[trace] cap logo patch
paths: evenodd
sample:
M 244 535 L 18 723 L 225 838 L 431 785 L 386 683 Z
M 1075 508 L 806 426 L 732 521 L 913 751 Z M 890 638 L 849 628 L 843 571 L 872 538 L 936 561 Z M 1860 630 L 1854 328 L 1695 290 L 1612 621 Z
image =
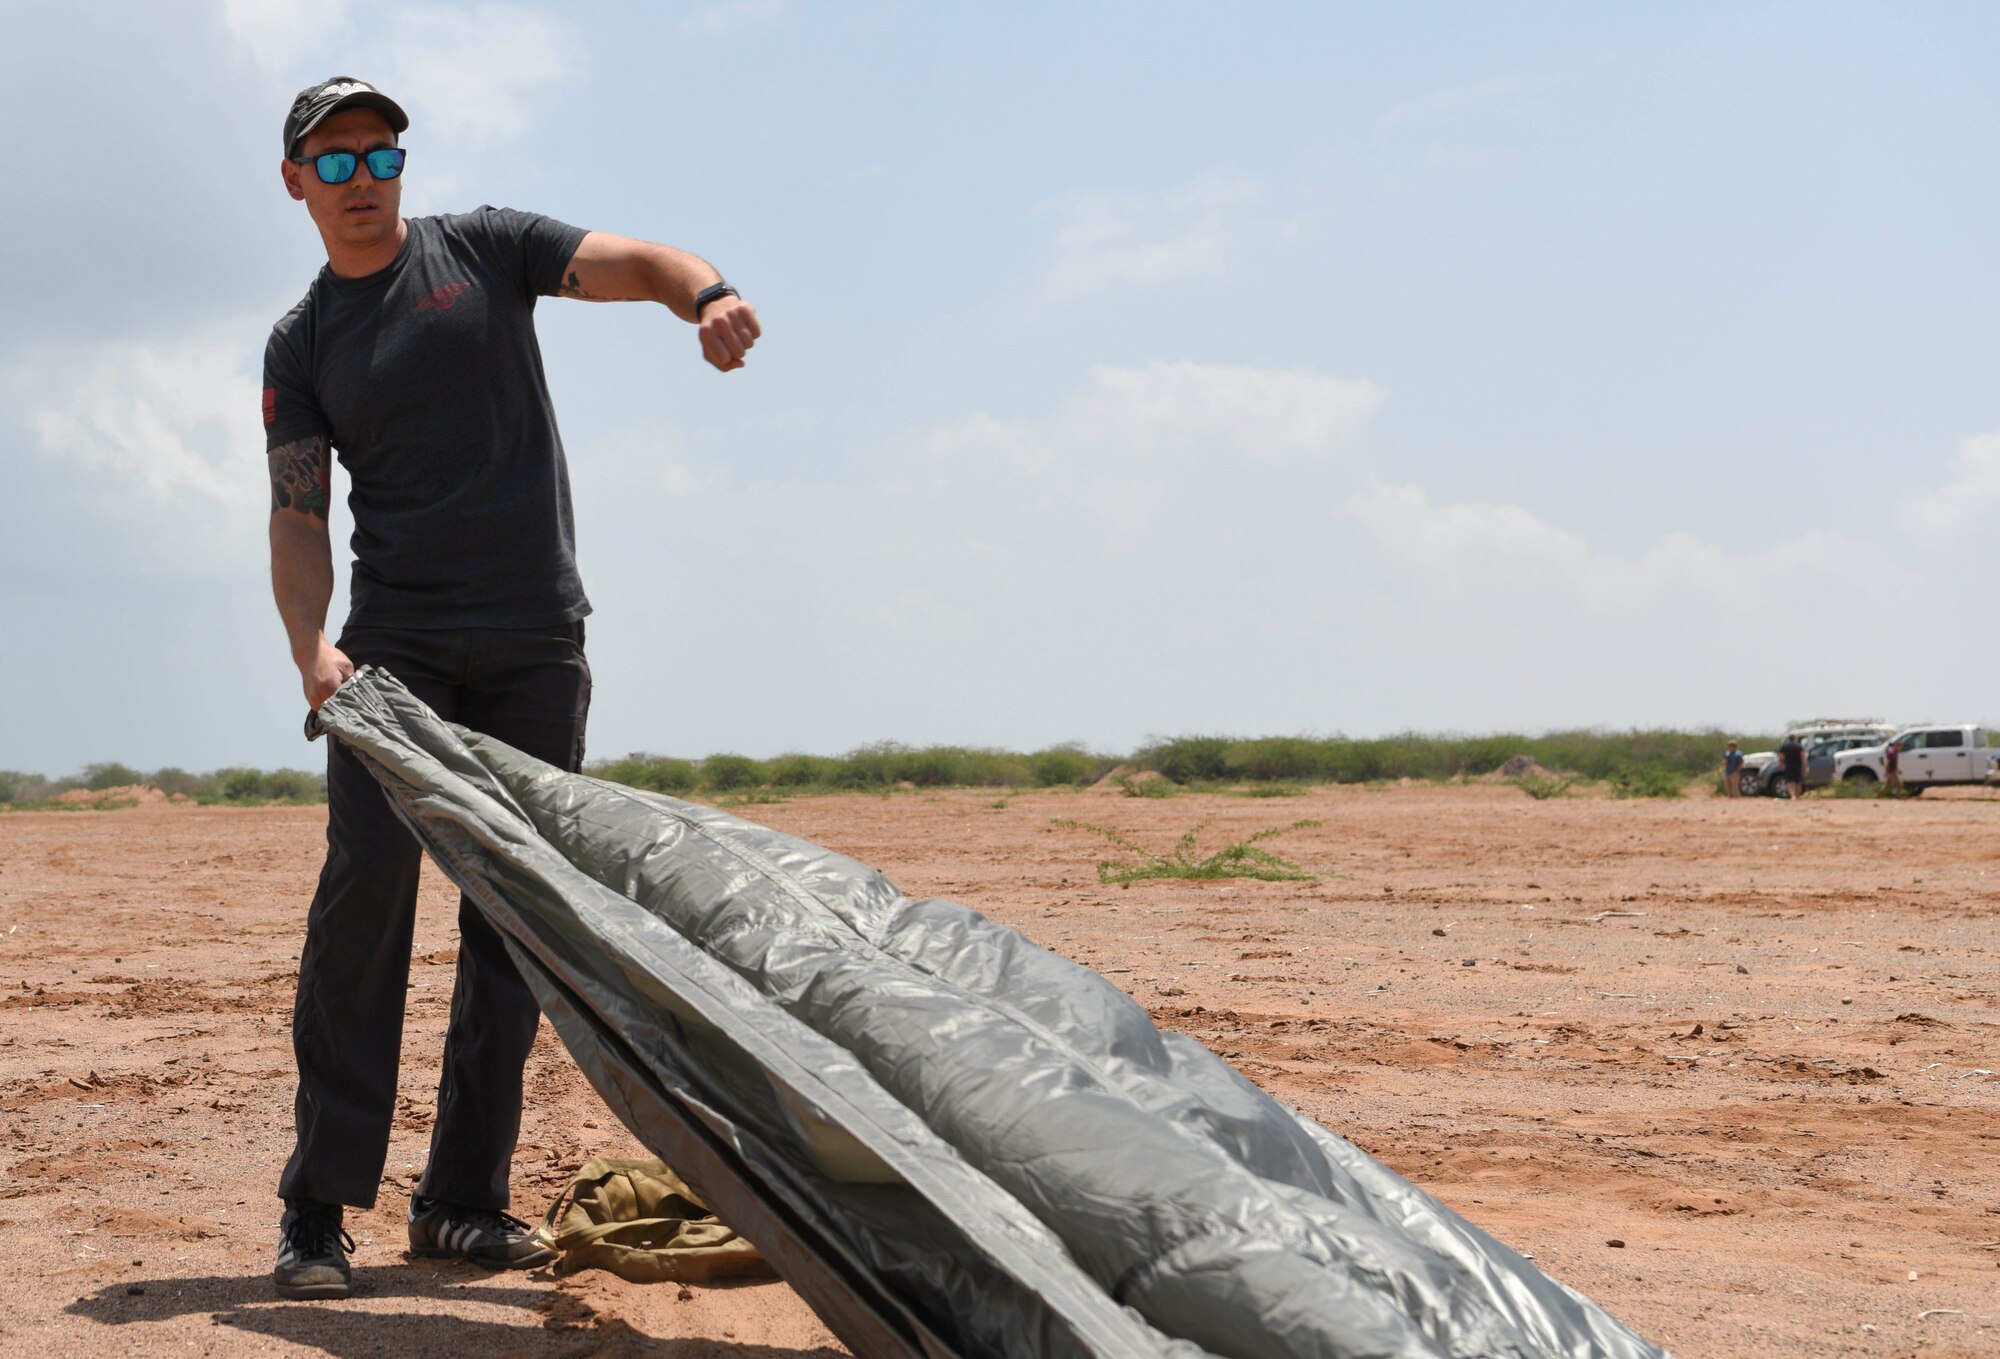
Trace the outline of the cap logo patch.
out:
M 359 81 L 350 81 L 327 86 L 320 92 L 322 97 L 344 97 L 351 94 L 361 92 L 374 92 L 373 87 Z

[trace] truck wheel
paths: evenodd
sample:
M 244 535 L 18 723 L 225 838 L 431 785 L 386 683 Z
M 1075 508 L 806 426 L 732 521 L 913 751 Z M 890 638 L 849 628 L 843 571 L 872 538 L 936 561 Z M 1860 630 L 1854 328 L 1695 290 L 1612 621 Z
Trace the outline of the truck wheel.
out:
M 1843 776 L 1843 782 L 1862 784 L 1872 784 L 1878 781 L 1877 775 L 1869 768 L 1858 766 L 1848 770 Z
M 1783 798 L 1787 796 L 1786 780 L 1781 766 L 1774 766 L 1767 774 L 1762 786 L 1762 793 L 1773 798 Z

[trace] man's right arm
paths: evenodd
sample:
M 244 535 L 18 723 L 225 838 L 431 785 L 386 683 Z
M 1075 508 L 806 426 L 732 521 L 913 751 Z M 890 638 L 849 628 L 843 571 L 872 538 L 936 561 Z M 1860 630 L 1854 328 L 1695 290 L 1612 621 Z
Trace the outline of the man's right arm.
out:
M 355 669 L 352 661 L 326 638 L 324 628 L 334 582 L 327 516 L 330 481 L 330 447 L 325 435 L 312 435 L 271 448 L 267 455 L 272 496 L 269 527 L 274 595 L 310 707 L 317 709 Z

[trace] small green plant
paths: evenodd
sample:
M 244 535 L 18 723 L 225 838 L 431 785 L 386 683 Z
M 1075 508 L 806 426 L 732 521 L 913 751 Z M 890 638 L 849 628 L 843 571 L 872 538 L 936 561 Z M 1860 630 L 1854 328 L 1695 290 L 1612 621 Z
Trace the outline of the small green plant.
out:
M 1139 798 L 1160 799 L 1173 797 L 1181 791 L 1178 784 L 1166 777 L 1142 778 L 1126 776 L 1117 781 L 1126 796 Z
M 1578 781 L 1575 775 L 1557 776 L 1531 772 L 1521 776 L 1516 783 L 1521 790 L 1535 800 L 1547 800 L 1565 797 Z
M 1154 854 L 1120 833 L 1099 825 L 1061 817 L 1050 822 L 1054 826 L 1093 833 L 1137 858 L 1137 862 L 1100 861 L 1097 867 L 1101 883 L 1123 883 L 1156 878 L 1207 880 L 1251 878 L 1269 881 L 1314 881 L 1317 877 L 1297 864 L 1258 846 L 1263 842 L 1292 831 L 1322 825 L 1318 819 L 1302 819 L 1285 826 L 1268 828 L 1200 858 L 1197 842 L 1201 832 L 1210 824 L 1208 819 L 1198 822 L 1180 837 L 1167 855 Z
M 1871 799 L 1886 796 L 1883 785 L 1874 779 L 1838 779 L 1823 788 L 1814 791 L 1814 795 L 1842 799 Z
M 1621 770 L 1612 777 L 1612 796 L 1617 799 L 1646 798 L 1674 799 L 1684 797 L 1686 777 L 1681 771 L 1659 767 L 1644 767 Z

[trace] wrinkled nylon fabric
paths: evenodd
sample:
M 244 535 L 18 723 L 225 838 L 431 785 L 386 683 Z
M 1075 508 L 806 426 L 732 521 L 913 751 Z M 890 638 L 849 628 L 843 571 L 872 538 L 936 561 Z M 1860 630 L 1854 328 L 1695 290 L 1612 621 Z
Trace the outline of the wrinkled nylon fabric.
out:
M 1229 1359 L 1662 1359 L 1665 1353 L 1349 1144 L 1278 1103 L 1192 1040 L 1158 1031 L 1142 1008 L 1102 978 L 953 902 L 907 900 L 879 873 L 810 843 L 693 803 L 566 773 L 436 717 L 387 673 L 365 669 L 322 706 L 317 720 L 364 760 L 432 855 L 494 922 L 566 1044 L 611 1109 L 771 1260 L 858 1354 L 1225 1356 Z

